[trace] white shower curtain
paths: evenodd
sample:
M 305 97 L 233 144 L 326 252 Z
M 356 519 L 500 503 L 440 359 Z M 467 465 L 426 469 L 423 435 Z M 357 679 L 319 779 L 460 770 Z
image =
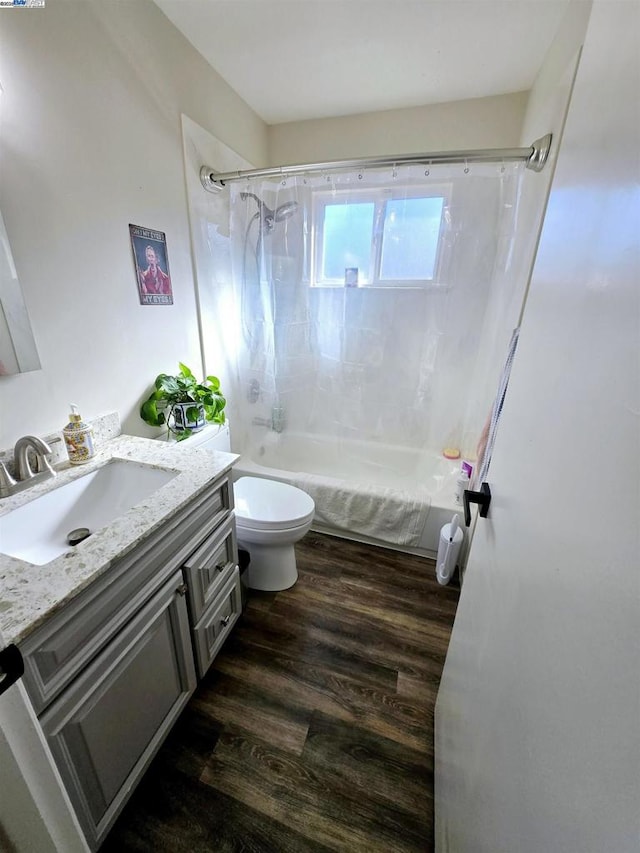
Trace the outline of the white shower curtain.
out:
M 495 370 L 483 362 L 483 345 L 505 331 L 494 329 L 485 313 L 494 288 L 508 286 L 512 244 L 523 164 L 498 164 L 404 167 L 237 181 L 230 184 L 232 282 L 216 282 L 221 310 L 217 323 L 219 337 L 234 340 L 233 369 L 225 371 L 234 387 L 225 389 L 239 423 L 261 429 L 268 423 L 285 430 L 326 437 L 340 443 L 342 453 L 375 455 L 376 444 L 441 451 L 445 447 L 459 448 L 463 455 L 472 456 L 495 389 Z

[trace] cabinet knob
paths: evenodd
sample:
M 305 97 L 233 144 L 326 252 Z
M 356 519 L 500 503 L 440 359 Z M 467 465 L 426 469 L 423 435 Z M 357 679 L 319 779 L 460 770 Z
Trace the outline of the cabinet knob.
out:
M 228 624 L 231 618 L 231 615 L 229 614 L 221 620 L 221 625 L 225 628 Z
M 176 591 L 179 595 L 184 596 L 186 595 L 188 588 L 186 583 L 184 583 L 177 587 Z
M 219 573 L 221 573 L 226 568 L 226 564 L 222 563 L 224 564 L 217 564 L 215 567 L 216 571 Z

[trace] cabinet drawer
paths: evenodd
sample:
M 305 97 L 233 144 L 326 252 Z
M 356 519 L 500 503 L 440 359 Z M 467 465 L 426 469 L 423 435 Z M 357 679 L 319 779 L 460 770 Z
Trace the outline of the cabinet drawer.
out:
M 234 567 L 232 576 L 213 602 L 200 621 L 194 629 L 194 642 L 196 653 L 196 659 L 199 676 L 203 678 L 220 648 L 241 613 L 242 607 L 239 569 Z
M 41 718 L 41 725 L 91 847 L 95 849 L 115 819 L 135 782 L 151 759 L 196 686 L 196 681 L 186 602 L 182 586 L 182 573 L 176 572 L 134 618 L 48 710 Z
M 220 591 L 230 579 L 237 564 L 237 547 L 233 513 L 218 529 L 208 537 L 202 545 L 184 564 L 189 592 L 189 598 L 193 623 L 197 623 Z
M 25 685 L 37 714 L 42 712 L 142 606 L 152 592 L 160 587 L 166 580 L 202 542 L 231 513 L 233 498 L 228 477 L 218 480 L 183 511 L 177 514 L 160 530 L 116 563 L 66 607 L 28 637 L 20 646 L 25 663 Z

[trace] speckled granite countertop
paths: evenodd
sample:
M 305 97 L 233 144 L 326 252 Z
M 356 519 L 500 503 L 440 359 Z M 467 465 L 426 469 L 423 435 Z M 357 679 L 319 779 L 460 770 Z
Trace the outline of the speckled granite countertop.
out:
M 217 478 L 228 470 L 239 457 L 235 454 L 183 448 L 177 453 L 174 445 L 148 439 L 122 435 L 105 442 L 92 461 L 82 466 L 72 466 L 67 463 L 57 467 L 57 476 L 17 494 L 0 500 L 0 516 L 68 482 L 84 475 L 114 460 L 126 460 L 176 472 L 177 476 L 109 525 L 99 530 L 75 548 L 44 565 L 35 565 L 3 554 L 0 540 L 0 645 L 19 642 L 49 617 L 109 569 L 113 562 L 126 554 L 156 530 Z

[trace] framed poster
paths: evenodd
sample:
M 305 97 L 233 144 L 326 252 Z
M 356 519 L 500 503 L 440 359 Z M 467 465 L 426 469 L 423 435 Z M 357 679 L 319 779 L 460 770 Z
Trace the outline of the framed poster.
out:
M 129 228 L 133 252 L 140 303 L 144 305 L 173 305 L 173 298 L 165 234 L 158 231 L 130 224 Z

